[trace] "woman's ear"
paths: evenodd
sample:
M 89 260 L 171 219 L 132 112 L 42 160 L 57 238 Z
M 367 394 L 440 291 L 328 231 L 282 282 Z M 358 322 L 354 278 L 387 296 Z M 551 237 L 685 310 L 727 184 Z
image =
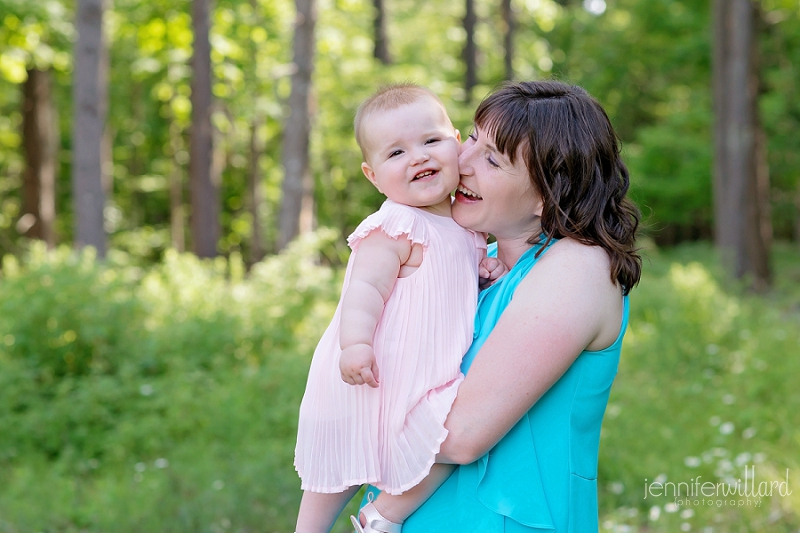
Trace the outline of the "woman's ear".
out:
M 542 195 L 538 191 L 536 187 L 531 184 L 534 194 L 535 198 L 533 214 L 538 217 L 542 217 L 544 203 Z
M 540 196 L 539 198 L 538 196 L 534 211 L 534 214 L 539 217 L 543 216 L 542 215 L 543 209 L 543 202 Z
M 374 172 L 367 162 L 362 162 L 361 169 L 367 179 L 381 192 L 379 187 L 377 183 L 377 180 Z

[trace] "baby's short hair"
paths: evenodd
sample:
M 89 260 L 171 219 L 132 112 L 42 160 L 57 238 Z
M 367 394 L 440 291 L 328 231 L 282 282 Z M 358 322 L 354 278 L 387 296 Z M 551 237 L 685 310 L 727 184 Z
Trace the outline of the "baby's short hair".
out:
M 360 105 L 355 115 L 354 124 L 355 136 L 365 161 L 366 157 L 364 145 L 365 138 L 364 124 L 369 116 L 376 112 L 389 111 L 416 102 L 423 98 L 431 98 L 440 105 L 445 116 L 449 118 L 443 103 L 430 89 L 410 82 L 394 84 L 383 85 L 371 96 Z

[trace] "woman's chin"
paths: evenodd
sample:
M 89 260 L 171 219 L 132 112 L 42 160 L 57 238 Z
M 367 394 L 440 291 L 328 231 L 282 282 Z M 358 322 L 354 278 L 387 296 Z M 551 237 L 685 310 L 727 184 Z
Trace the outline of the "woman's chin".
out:
M 482 231 L 475 226 L 477 210 L 482 202 L 481 200 L 468 198 L 457 192 L 455 196 L 455 200 L 452 205 L 451 210 L 452 217 L 456 223 L 463 227 L 476 231 Z

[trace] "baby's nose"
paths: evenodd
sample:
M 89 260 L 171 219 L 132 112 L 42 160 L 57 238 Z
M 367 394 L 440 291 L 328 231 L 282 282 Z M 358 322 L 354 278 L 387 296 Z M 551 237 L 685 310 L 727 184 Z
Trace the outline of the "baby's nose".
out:
M 427 162 L 429 159 L 430 161 L 430 156 L 427 152 L 423 151 L 420 151 L 415 154 L 414 160 L 416 164 Z

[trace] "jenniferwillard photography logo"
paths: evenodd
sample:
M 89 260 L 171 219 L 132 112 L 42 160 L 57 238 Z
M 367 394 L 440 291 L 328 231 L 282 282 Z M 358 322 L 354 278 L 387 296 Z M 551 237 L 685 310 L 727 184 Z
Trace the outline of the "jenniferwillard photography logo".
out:
M 644 489 L 644 499 L 659 497 L 671 498 L 677 506 L 750 506 L 761 507 L 763 497 L 779 496 L 784 497 L 791 495 L 793 491 L 789 487 L 789 470 L 786 468 L 785 479 L 781 480 L 759 481 L 756 475 L 756 466 L 744 467 L 744 479 L 737 479 L 735 483 L 723 482 L 703 481 L 701 476 L 693 477 L 689 482 L 651 481 L 645 478 Z

